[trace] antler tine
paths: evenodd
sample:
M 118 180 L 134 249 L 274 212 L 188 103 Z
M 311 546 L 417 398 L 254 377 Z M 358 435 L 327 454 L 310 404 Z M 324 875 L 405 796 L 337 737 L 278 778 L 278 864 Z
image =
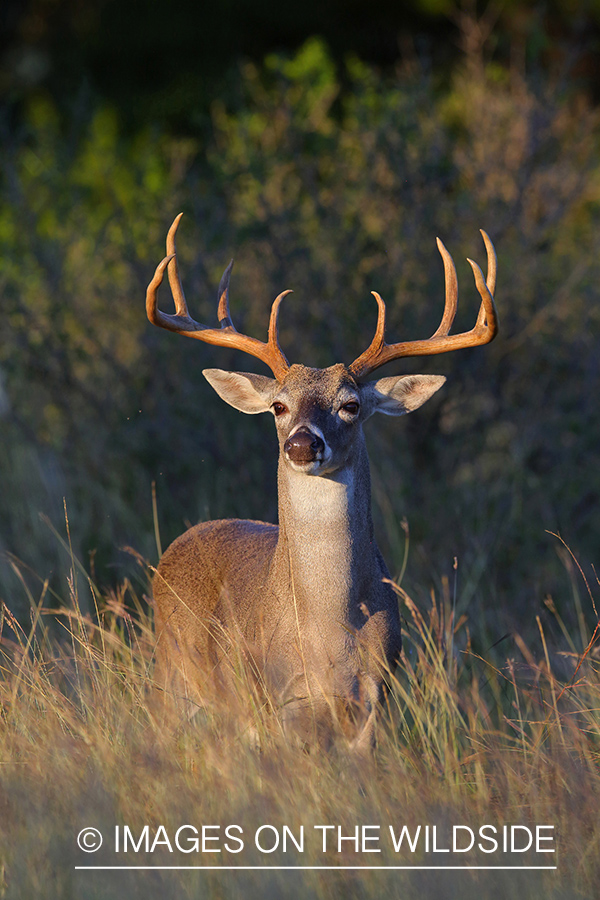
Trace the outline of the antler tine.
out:
M 218 290 L 218 302 L 217 317 L 221 328 L 229 326 L 234 328 L 229 309 L 229 285 L 232 268 L 235 260 L 232 259 L 225 270 L 221 279 Z
M 387 346 L 385 343 L 386 313 L 386 307 L 384 302 L 380 295 L 376 292 L 372 290 L 371 294 L 376 299 L 378 306 L 378 315 L 375 333 L 370 345 L 349 367 L 350 372 L 357 378 L 367 373 L 377 366 L 373 364 L 385 350 Z
M 233 264 L 233 259 L 229 264 L 222 277 L 219 287 L 218 317 L 220 324 L 220 329 L 210 328 L 195 321 L 189 314 L 178 270 L 175 245 L 175 236 L 181 217 L 181 213 L 174 221 L 169 231 L 167 239 L 167 255 L 159 264 L 148 287 L 146 297 L 146 308 L 148 317 L 151 323 L 176 333 L 192 337 L 213 345 L 233 347 L 261 359 L 272 371 L 276 379 L 281 381 L 289 369 L 289 364 L 278 343 L 277 324 L 278 310 L 282 299 L 289 291 L 284 292 L 277 297 L 272 306 L 269 328 L 269 337 L 267 343 L 237 332 L 231 321 L 228 298 L 230 276 Z M 174 315 L 164 313 L 158 309 L 158 290 L 164 278 L 164 272 L 168 267 L 169 279 L 175 303 L 176 311 Z
M 384 343 L 386 323 L 386 307 L 384 302 L 379 293 L 372 291 L 372 295 L 375 297 L 378 307 L 378 315 L 375 333 L 371 346 L 375 349 L 379 349 L 383 347 Z
M 163 281 L 165 269 L 174 256 L 166 256 L 159 264 L 151 281 L 148 286 L 146 294 L 146 310 L 148 319 L 151 323 L 161 327 L 170 327 L 166 322 L 166 317 L 158 308 L 157 302 L 158 296 L 158 289 Z
M 379 306 L 378 322 L 375 335 L 368 349 L 349 366 L 350 371 L 355 378 L 361 378 L 395 358 L 411 356 L 434 355 L 468 347 L 486 344 L 497 336 L 498 320 L 493 295 L 496 283 L 496 257 L 493 245 L 488 235 L 481 231 L 487 252 L 488 264 L 487 282 L 477 263 L 468 259 L 474 273 L 476 286 L 482 300 L 475 325 L 471 331 L 456 335 L 449 335 L 456 313 L 458 298 L 458 287 L 455 267 L 451 256 L 438 238 L 437 244 L 444 263 L 446 292 L 444 313 L 439 327 L 429 339 L 399 343 L 388 345 L 384 340 L 385 324 L 385 305 L 377 293 L 373 292 Z
M 483 229 L 479 229 L 486 247 L 487 255 L 487 276 L 486 280 L 487 286 L 492 297 L 495 296 L 497 271 L 497 259 L 494 246 L 488 234 Z
M 483 275 L 478 265 L 472 261 L 468 260 L 472 267 L 475 275 L 476 284 L 482 299 L 477 321 L 478 326 L 482 325 L 486 322 L 490 325 L 490 317 L 494 322 L 497 330 L 497 313 L 494 305 L 493 298 L 495 293 L 497 269 L 497 259 L 494 247 L 488 235 L 484 230 L 480 230 L 486 247 L 487 255 L 487 276 L 484 284 L 487 289 L 482 292 L 480 285 L 483 280 Z M 477 269 L 481 277 L 478 281 Z
M 445 304 L 444 313 L 440 325 L 432 337 L 443 336 L 447 336 L 453 323 L 457 311 L 458 301 L 458 284 L 456 270 L 452 257 L 441 240 L 436 238 L 437 246 L 443 260 L 445 276 Z
M 176 245 L 175 238 L 183 213 L 180 213 L 175 219 L 168 232 L 166 242 L 166 248 L 167 256 L 172 257 L 167 267 L 169 282 L 175 303 L 176 313 L 179 315 L 189 316 L 187 305 L 179 273 L 176 251 Z
M 467 259 L 473 270 L 474 275 L 477 288 L 482 300 L 478 314 L 477 321 L 474 330 L 478 330 L 483 333 L 488 327 L 493 329 L 493 335 L 487 340 L 491 340 L 497 330 L 497 315 L 493 299 L 485 280 L 481 269 L 473 260 Z
M 278 322 L 279 310 L 282 300 L 289 294 L 294 293 L 290 288 L 280 293 L 276 298 L 272 305 L 270 316 L 268 332 L 268 345 L 278 349 L 279 348 L 278 333 Z

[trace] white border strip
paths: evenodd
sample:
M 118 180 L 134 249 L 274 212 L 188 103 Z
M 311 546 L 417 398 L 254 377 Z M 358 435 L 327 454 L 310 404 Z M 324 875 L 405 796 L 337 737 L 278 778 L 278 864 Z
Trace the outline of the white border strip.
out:
M 420 866 L 416 865 L 410 866 L 345 866 L 337 865 L 327 866 L 323 865 L 309 866 L 278 866 L 274 865 L 256 866 L 166 866 L 159 865 L 149 866 L 112 866 L 75 866 L 75 870 L 225 870 L 229 871 L 242 870 L 334 870 L 427 870 L 431 871 L 440 870 L 508 870 L 514 871 L 537 870 L 556 870 L 558 866 L 486 866 L 482 865 L 462 866 Z

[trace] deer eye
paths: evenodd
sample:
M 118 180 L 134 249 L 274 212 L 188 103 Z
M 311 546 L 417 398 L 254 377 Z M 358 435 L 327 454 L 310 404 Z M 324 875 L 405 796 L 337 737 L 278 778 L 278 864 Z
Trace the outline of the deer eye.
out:
M 342 405 L 341 409 L 347 413 L 351 415 L 356 415 L 359 410 L 359 406 L 358 402 L 354 401 L 350 401 Z
M 288 410 L 287 406 L 280 402 L 276 401 L 272 406 L 273 411 L 276 417 L 280 416 L 287 412 Z

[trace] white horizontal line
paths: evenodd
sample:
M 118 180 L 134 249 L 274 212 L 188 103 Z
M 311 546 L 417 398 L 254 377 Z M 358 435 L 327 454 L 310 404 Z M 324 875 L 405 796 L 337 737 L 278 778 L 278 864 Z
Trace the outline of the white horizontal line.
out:
M 510 870 L 514 871 L 533 870 L 556 870 L 558 866 L 487 866 L 481 865 L 449 866 L 421 866 L 417 865 L 395 866 L 347 866 L 337 865 L 327 866 L 323 865 L 309 866 L 278 866 L 274 865 L 254 866 L 169 866 L 165 865 L 143 866 L 112 866 L 75 866 L 75 870 L 226 870 L 230 871 L 241 870 Z

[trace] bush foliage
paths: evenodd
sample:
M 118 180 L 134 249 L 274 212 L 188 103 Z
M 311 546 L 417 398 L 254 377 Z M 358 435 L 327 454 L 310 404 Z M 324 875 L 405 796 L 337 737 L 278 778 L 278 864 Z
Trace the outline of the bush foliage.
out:
M 59 530 L 65 501 L 76 551 L 85 558 L 91 553 L 99 579 L 109 584 L 125 561 L 116 549 L 129 544 L 156 562 L 151 483 L 155 482 L 163 545 L 200 517 L 276 517 L 275 459 L 272 425 L 223 407 L 200 375 L 205 366 L 253 369 L 252 360 L 150 328 L 144 313 L 144 290 L 162 254 L 165 231 L 179 210 L 186 212 L 178 237 L 180 265 L 193 316 L 214 325 L 218 278 L 233 253 L 232 311 L 237 327 L 264 339 L 270 302 L 283 288 L 294 288 L 281 313 L 281 340 L 291 360 L 319 366 L 354 359 L 372 338 L 376 309 L 370 290 L 377 290 L 388 303 L 390 335 L 398 340 L 425 337 L 435 330 L 443 307 L 443 268 L 434 244 L 439 234 L 456 260 L 462 297 L 456 329 L 470 329 L 479 300 L 465 256 L 485 262 L 479 227 L 491 234 L 499 256 L 500 337 L 488 347 L 392 366 L 383 374 L 419 371 L 448 374 L 448 384 L 428 405 L 405 421 L 369 422 L 376 516 L 382 549 L 396 574 L 402 566 L 408 519 L 412 537 L 405 582 L 416 596 L 445 582 L 457 557 L 456 607 L 480 624 L 479 639 L 494 641 L 515 624 L 528 629 L 549 593 L 560 606 L 565 587 L 560 544 L 545 531 L 559 532 L 586 558 L 593 558 L 599 525 L 600 468 L 594 465 L 600 440 L 596 403 L 600 370 L 596 336 L 600 325 L 598 114 L 579 93 L 549 76 L 537 82 L 471 59 L 445 84 L 412 65 L 386 78 L 357 59 L 350 59 L 341 79 L 323 42 L 313 39 L 292 58 L 277 56 L 241 68 L 235 101 L 213 104 L 211 131 L 196 140 L 150 130 L 126 136 L 113 109 L 87 105 L 66 126 L 49 100 L 37 97 L 17 133 L 4 124 L 0 214 L 0 387 L 2 476 L 0 549 L 14 553 L 43 578 L 62 573 L 62 550 L 42 514 Z M 9 603 L 15 577 L 9 561 L 2 567 L 1 594 Z M 161 306 L 170 308 L 165 286 Z

